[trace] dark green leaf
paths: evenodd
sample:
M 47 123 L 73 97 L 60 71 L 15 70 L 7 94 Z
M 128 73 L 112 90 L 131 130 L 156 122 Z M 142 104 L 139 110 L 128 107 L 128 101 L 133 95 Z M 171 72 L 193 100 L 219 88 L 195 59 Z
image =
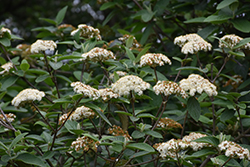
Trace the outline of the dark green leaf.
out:
M 39 83 L 43 81 L 49 77 L 51 76 L 47 74 L 43 75 L 42 75 L 38 77 L 37 78 L 35 81 L 37 83 Z
M 135 61 L 135 57 L 133 53 L 129 48 L 125 47 L 126 51 L 126 52 L 128 56 L 131 61 Z
M 25 133 L 23 133 L 17 136 L 16 137 L 11 143 L 8 149 L 11 150 L 19 141 L 23 139 L 24 136 L 28 134 L 27 132 Z
M 58 58 L 57 59 L 58 62 L 63 60 L 70 59 L 70 60 L 75 59 L 81 59 L 82 57 L 83 56 L 71 55 L 65 55 L 67 56 L 62 56 Z
M 213 158 L 211 158 L 211 160 L 214 164 L 222 166 L 230 157 L 228 157 L 224 155 L 221 155 L 217 156 Z M 236 166 L 234 167 L 238 167 L 242 166 L 234 159 L 232 159 L 228 162 L 227 162 L 226 166 L 230 166 L 231 167 Z
M 249 33 L 250 31 L 249 26 L 250 28 L 250 22 L 249 21 L 244 19 L 245 20 L 241 19 L 238 19 L 236 20 L 237 19 L 231 21 L 233 25 L 236 29 L 245 33 Z
M 37 156 L 27 153 L 21 153 L 21 155 L 20 153 L 16 159 L 22 161 L 27 164 L 30 164 L 39 166 L 43 167 L 47 165 L 43 162 L 43 160 L 38 156 Z
M 206 137 L 202 137 L 195 140 L 193 140 L 193 142 L 208 143 L 214 146 L 220 145 L 219 144 L 219 140 L 217 138 L 210 136 L 204 136 Z
M 11 86 L 17 81 L 18 77 L 16 76 L 13 76 L 9 77 L 5 80 L 3 82 L 1 88 L 2 91 L 7 89 L 7 88 Z
M 64 8 L 59 11 L 57 15 L 55 20 L 58 26 L 61 22 L 62 22 L 65 16 L 68 6 L 65 6 Z
M 112 7 L 116 5 L 116 3 L 114 2 L 106 2 L 108 3 L 104 3 L 100 8 L 100 10 L 105 10 Z
M 115 113 L 126 115 L 131 116 L 133 115 L 130 113 L 128 113 L 124 111 L 115 111 Z
M 163 138 L 163 136 L 159 133 L 155 131 L 149 130 L 143 132 L 147 133 L 146 134 L 156 138 Z
M 0 44 L 1 44 L 6 47 L 11 45 L 10 39 L 6 38 L 0 38 Z
M 135 130 L 136 131 L 132 131 L 134 132 L 130 135 L 135 139 L 141 138 L 145 136 L 145 134 L 146 133 L 142 132 Z
M 62 75 L 55 75 L 56 77 L 62 79 L 67 82 L 69 83 L 73 82 L 67 77 Z
M 49 75 L 50 74 L 46 71 L 41 69 L 31 69 L 27 70 L 28 73 L 32 73 L 40 75 L 44 75 L 45 74 Z
M 203 149 L 199 151 L 195 152 L 192 154 L 187 156 L 186 159 L 190 159 L 202 157 L 204 156 L 204 157 L 208 155 L 215 154 L 215 151 L 211 149 L 207 148 L 209 149 Z
M 227 21 L 233 17 L 231 16 L 230 16 L 223 14 L 219 14 L 221 15 L 212 15 L 207 17 L 204 21 L 205 22 L 218 23 L 222 23 Z
M 234 116 L 235 112 L 236 111 L 232 110 L 227 109 L 225 110 L 224 110 L 220 117 L 220 119 L 222 122 L 226 122 L 225 121 L 230 119 Z
M 244 52 L 240 51 L 236 52 L 230 51 L 227 53 L 240 57 L 245 57 L 245 56 Z
M 139 118 L 145 118 L 143 117 L 151 118 L 155 119 L 155 116 L 149 113 L 143 113 L 136 116 Z
M 51 67 L 55 70 L 57 70 L 62 67 L 63 63 L 64 62 L 55 62 L 55 63 L 50 61 L 49 63 Z
M 245 127 L 250 127 L 250 118 L 244 118 L 240 121 L 242 121 L 242 125 Z
M 233 49 L 237 49 L 244 45 L 248 43 L 250 43 L 250 37 L 246 38 L 245 38 L 241 40 L 240 41 L 240 42 L 233 47 Z
M 198 17 L 196 18 L 191 19 L 189 20 L 183 22 L 185 23 L 202 23 L 204 21 L 205 17 Z
M 224 0 L 218 4 L 216 8 L 218 10 L 226 7 L 230 5 L 235 2 L 238 2 L 238 0 Z
M 134 36 L 130 36 L 126 41 L 126 47 L 128 48 L 132 47 L 133 42 L 134 38 Z
M 199 103 L 196 99 L 195 97 L 190 97 L 187 102 L 187 107 L 189 115 L 196 121 L 198 121 L 201 113 L 201 108 Z
M 113 17 L 113 15 L 114 17 L 116 12 L 114 9 L 113 11 L 109 13 L 109 14 L 105 19 L 102 24 L 102 26 L 105 26 Z
M 48 151 L 44 153 L 42 157 L 43 160 L 52 158 L 54 156 L 55 152 L 53 151 Z
M 126 145 L 127 148 L 133 149 L 137 149 L 149 152 L 155 152 L 154 148 L 149 145 L 150 144 L 144 143 L 134 143 Z
M 208 69 L 206 68 L 202 69 L 197 67 L 187 66 L 183 67 L 180 67 L 175 70 L 197 70 L 203 73 L 207 73 L 208 71 Z
M 54 20 L 45 18 L 38 18 L 41 20 L 48 22 L 48 23 L 56 25 L 57 24 Z
M 152 154 L 152 152 L 144 151 L 140 151 L 130 156 L 129 159 L 138 157 L 145 156 L 149 154 Z
M 142 56 L 147 53 L 147 52 L 151 47 L 152 46 L 148 46 L 144 48 L 137 56 L 135 60 L 135 63 L 138 63 L 140 60 L 141 56 Z

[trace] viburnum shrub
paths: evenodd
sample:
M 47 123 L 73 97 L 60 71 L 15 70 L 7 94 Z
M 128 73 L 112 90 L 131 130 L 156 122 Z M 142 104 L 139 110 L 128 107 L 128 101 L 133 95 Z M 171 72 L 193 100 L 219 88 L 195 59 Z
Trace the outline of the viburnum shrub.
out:
M 179 34 L 171 41 L 178 53 L 170 56 L 164 51 L 159 48 L 152 48 L 141 39 L 142 45 L 132 34 L 125 34 L 115 37 L 113 41 L 106 41 L 99 29 L 80 22 L 77 28 L 69 24 L 61 24 L 68 7 L 59 10 L 55 20 L 42 19 L 53 25 L 49 27 L 34 28 L 35 31 L 41 31 L 40 37 L 45 35 L 31 44 L 20 44 L 14 47 L 10 44 L 14 40 L 23 40 L 15 35 L 5 26 L 0 25 L 0 49 L 2 56 L 0 60 L 1 65 L 0 78 L 1 85 L 0 94 L 1 99 L 0 108 L 0 154 L 1 158 L 0 166 L 48 166 L 52 167 L 61 166 L 150 166 L 242 166 L 246 167 L 250 165 L 249 142 L 250 121 L 249 110 L 249 88 L 250 82 L 247 65 L 241 63 L 249 60 L 248 56 L 250 47 L 249 38 L 243 38 L 235 34 L 229 34 L 222 36 L 217 32 L 205 37 L 195 33 Z M 142 10 L 141 2 L 133 1 L 141 9 L 134 18 L 141 15 L 143 22 L 154 22 L 152 18 L 157 16 L 145 2 Z M 102 10 L 118 5 L 116 2 L 103 2 Z M 232 4 L 223 0 L 217 10 L 224 9 L 222 5 L 230 10 Z M 189 19 L 186 24 L 191 23 L 195 20 Z

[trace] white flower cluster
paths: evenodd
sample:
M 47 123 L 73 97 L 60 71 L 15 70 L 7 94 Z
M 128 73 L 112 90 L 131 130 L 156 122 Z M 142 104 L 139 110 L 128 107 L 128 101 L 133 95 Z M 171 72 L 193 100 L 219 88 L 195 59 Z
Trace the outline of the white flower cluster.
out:
M 0 37 L 4 37 L 2 36 L 6 33 L 11 34 L 11 31 L 7 28 L 2 27 L 0 31 Z
M 11 113 L 7 114 L 5 114 L 5 115 L 9 122 L 13 122 L 15 120 L 16 116 L 15 114 Z M 7 122 L 5 118 L 1 113 L 0 115 L 0 119 L 5 122 Z
M 100 61 L 102 62 L 109 59 L 116 59 L 112 51 L 109 51 L 105 49 L 97 47 L 94 48 L 88 52 L 81 55 L 83 58 L 80 60 L 89 60 L 94 62 L 98 62 Z
M 37 40 L 36 42 L 31 45 L 31 50 L 30 48 L 31 53 L 35 53 L 44 52 L 47 50 L 54 51 L 55 49 L 56 47 L 57 49 L 57 45 L 54 41 L 50 40 Z
M 11 68 L 13 68 L 13 63 L 9 62 L 4 64 L 0 67 L 4 69 L 3 71 L 0 71 L 0 75 L 4 74 L 6 71 L 8 73 Z
M 93 113 L 93 110 L 87 107 L 83 106 L 76 108 L 76 110 L 72 113 L 68 119 L 71 120 L 76 121 L 80 120 L 84 118 L 90 118 L 94 117 L 95 113 L 94 111 Z M 63 114 L 59 119 L 59 123 L 62 124 L 67 118 L 69 114 L 68 112 L 67 114 Z
M 117 98 L 120 96 L 116 93 L 113 93 L 115 92 L 111 89 L 109 88 L 105 88 L 103 89 L 99 89 L 100 97 L 101 97 L 103 101 L 105 101 L 109 100 L 113 98 Z
M 71 148 L 75 148 L 75 151 L 80 151 L 78 150 L 83 149 L 83 151 L 88 151 L 90 148 L 96 151 L 97 151 L 97 148 L 100 143 L 99 141 L 95 142 L 94 140 L 89 137 L 85 136 L 82 137 L 78 137 L 75 142 L 74 140 L 71 145 Z
M 102 40 L 99 29 L 96 29 L 91 26 L 89 26 L 85 24 L 80 24 L 79 26 L 78 24 L 78 29 L 74 30 L 71 32 L 71 36 L 73 36 L 79 31 L 80 31 L 80 35 L 81 37 L 90 39 L 94 37 L 96 37 L 97 40 Z
M 16 97 L 15 96 L 11 102 L 13 106 L 17 107 L 21 104 L 25 102 L 33 101 L 38 100 L 36 101 L 41 101 L 42 97 L 46 96 L 44 95 L 46 94 L 42 91 L 40 91 L 36 89 L 27 88 L 27 89 L 22 90 Z
M 223 141 L 223 142 L 218 145 L 218 146 L 221 152 L 222 151 L 227 150 L 225 151 L 225 155 L 228 157 L 233 157 L 231 158 L 236 157 L 242 159 L 246 159 L 250 161 L 250 154 L 248 149 L 244 148 L 237 144 L 231 141 Z
M 193 142 L 191 141 L 205 136 L 207 136 L 199 133 L 192 132 L 190 135 L 186 136 L 181 140 L 182 139 L 175 140 L 177 139 L 172 139 L 166 142 L 162 143 L 158 143 L 154 145 L 154 148 L 156 148 L 156 150 L 160 152 L 160 156 L 163 158 L 169 157 L 176 158 L 177 154 L 179 155 L 180 154 L 182 150 L 184 150 L 188 148 L 192 148 L 195 152 L 196 151 L 204 147 L 209 147 L 210 145 L 206 143 L 201 143 Z
M 221 40 L 225 41 L 229 46 L 231 49 L 236 45 L 242 40 L 244 39 L 234 34 L 229 34 L 231 35 L 226 35 L 221 38 Z M 228 48 L 228 46 L 224 43 L 220 41 L 219 42 L 219 47 L 222 48 Z M 250 43 L 248 43 L 242 46 L 241 47 L 241 48 L 246 49 L 250 49 Z
M 122 71 L 115 71 L 118 76 L 121 77 L 125 76 L 127 73 Z M 111 79 L 115 78 L 114 77 L 114 73 L 109 76 L 110 78 Z
M 156 147 L 156 149 L 160 154 L 160 156 L 164 159 L 168 157 L 175 158 L 176 158 L 177 155 L 179 151 L 187 149 L 189 146 L 190 145 L 186 142 L 181 140 L 182 139 L 175 140 L 177 139 L 172 139 L 168 141 L 163 143 L 157 144 L 153 147 Z
M 99 98 L 100 96 L 100 94 L 98 90 L 88 85 L 86 85 L 78 81 L 79 82 L 73 82 L 71 83 L 71 87 L 75 87 L 73 89 L 75 90 L 73 91 L 79 94 L 82 94 L 87 97 L 92 98 L 94 99 L 92 100 L 95 100 Z
M 143 94 L 143 91 L 150 88 L 150 84 L 144 81 L 139 77 L 134 75 L 128 75 L 121 78 L 117 81 L 111 85 L 114 92 L 119 94 L 120 96 L 125 95 L 129 95 L 131 90 L 132 91 L 133 91 L 139 95 L 139 96 Z
M 144 55 L 140 58 L 140 67 L 148 65 L 152 67 L 155 67 L 159 65 L 160 66 L 164 66 L 162 65 L 167 64 L 171 65 L 171 63 L 170 59 L 166 56 L 160 53 L 156 54 L 157 53 L 148 53 Z
M 184 136 L 182 140 L 186 142 L 189 142 L 189 147 L 190 147 L 195 151 L 197 151 L 203 148 L 204 147 L 210 147 L 211 145 L 207 143 L 203 143 L 193 142 L 193 140 L 195 140 L 199 138 L 207 136 L 207 135 L 199 133 L 191 132 L 193 133 L 188 134 L 190 135 Z
M 189 92 L 190 96 L 194 96 L 196 92 L 200 93 L 200 95 L 203 91 L 207 93 L 209 97 L 210 96 L 215 96 L 217 95 L 216 86 L 208 81 L 209 80 L 205 79 L 199 75 L 197 74 L 192 74 L 186 79 L 182 79 L 180 82 L 180 86 L 183 90 L 188 91 L 189 89 Z
M 133 138 L 129 135 L 128 131 L 124 130 L 120 127 L 120 126 L 114 125 L 108 129 L 108 133 L 113 135 L 114 136 L 123 136 L 126 140 L 127 141 L 133 140 L 131 139 Z
M 154 91 L 157 95 L 160 94 L 160 93 L 166 95 L 164 96 L 168 96 L 174 94 L 181 95 L 183 99 L 184 98 L 187 98 L 188 96 L 184 90 L 176 83 L 171 81 L 158 81 L 156 85 L 153 88 Z
M 200 35 L 194 34 L 187 34 L 187 35 L 176 37 L 174 40 L 174 44 L 176 44 L 181 47 L 182 47 L 181 52 L 185 54 L 191 53 L 192 54 L 196 53 L 201 50 L 208 51 L 212 49 L 212 45 L 204 40 L 204 39 L 199 36 Z

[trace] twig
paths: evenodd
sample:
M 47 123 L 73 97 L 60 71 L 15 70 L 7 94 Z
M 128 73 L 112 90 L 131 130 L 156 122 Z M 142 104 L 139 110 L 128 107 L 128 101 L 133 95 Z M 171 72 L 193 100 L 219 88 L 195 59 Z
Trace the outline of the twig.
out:
M 174 81 L 175 82 L 176 82 L 180 74 L 181 70 L 179 70 Z M 183 67 L 185 65 L 182 61 L 181 63 L 181 67 Z M 184 60 L 187 59 L 188 55 L 189 54 L 186 54 Z
M 220 167 L 224 167 L 232 158 L 231 156 L 230 159 L 229 157 L 227 161 L 225 161 L 225 163 Z
M 221 72 L 225 66 L 229 58 L 227 57 L 225 57 L 224 62 L 219 71 L 215 77 L 212 81 L 213 84 L 215 81 L 219 76 Z
M 16 130 L 10 122 L 1 108 L 0 106 L 1 115 L 2 114 L 3 115 L 6 121 L 9 125 L 11 128 L 11 130 L 16 131 Z
M 39 109 L 32 100 L 32 105 L 34 106 L 41 116 L 45 122 L 51 129 L 55 134 L 55 130 L 46 119 L 42 114 Z

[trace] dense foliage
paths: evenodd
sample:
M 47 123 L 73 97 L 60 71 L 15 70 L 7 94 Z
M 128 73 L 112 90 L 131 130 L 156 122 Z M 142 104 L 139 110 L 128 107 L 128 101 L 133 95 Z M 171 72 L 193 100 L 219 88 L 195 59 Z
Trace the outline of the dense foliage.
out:
M 247 38 L 250 31 L 250 5 L 249 1 L 228 0 L 218 1 L 174 0 L 135 0 L 131 1 L 121 0 L 98 0 L 87 2 L 91 5 L 80 6 L 83 2 L 78 1 L 61 9 L 49 11 L 39 20 L 38 27 L 28 27 L 18 27 L 18 33 L 3 23 L 0 27 L 0 62 L 1 66 L 0 75 L 0 157 L 0 166 L 150 166 L 250 166 L 249 141 L 250 122 L 249 103 L 250 94 L 249 60 L 250 38 Z M 92 15 L 77 22 L 78 18 L 77 9 L 89 11 Z M 23 32 L 32 29 L 33 33 Z M 22 22 L 14 25 L 23 26 Z M 32 37 L 35 32 L 37 38 Z

